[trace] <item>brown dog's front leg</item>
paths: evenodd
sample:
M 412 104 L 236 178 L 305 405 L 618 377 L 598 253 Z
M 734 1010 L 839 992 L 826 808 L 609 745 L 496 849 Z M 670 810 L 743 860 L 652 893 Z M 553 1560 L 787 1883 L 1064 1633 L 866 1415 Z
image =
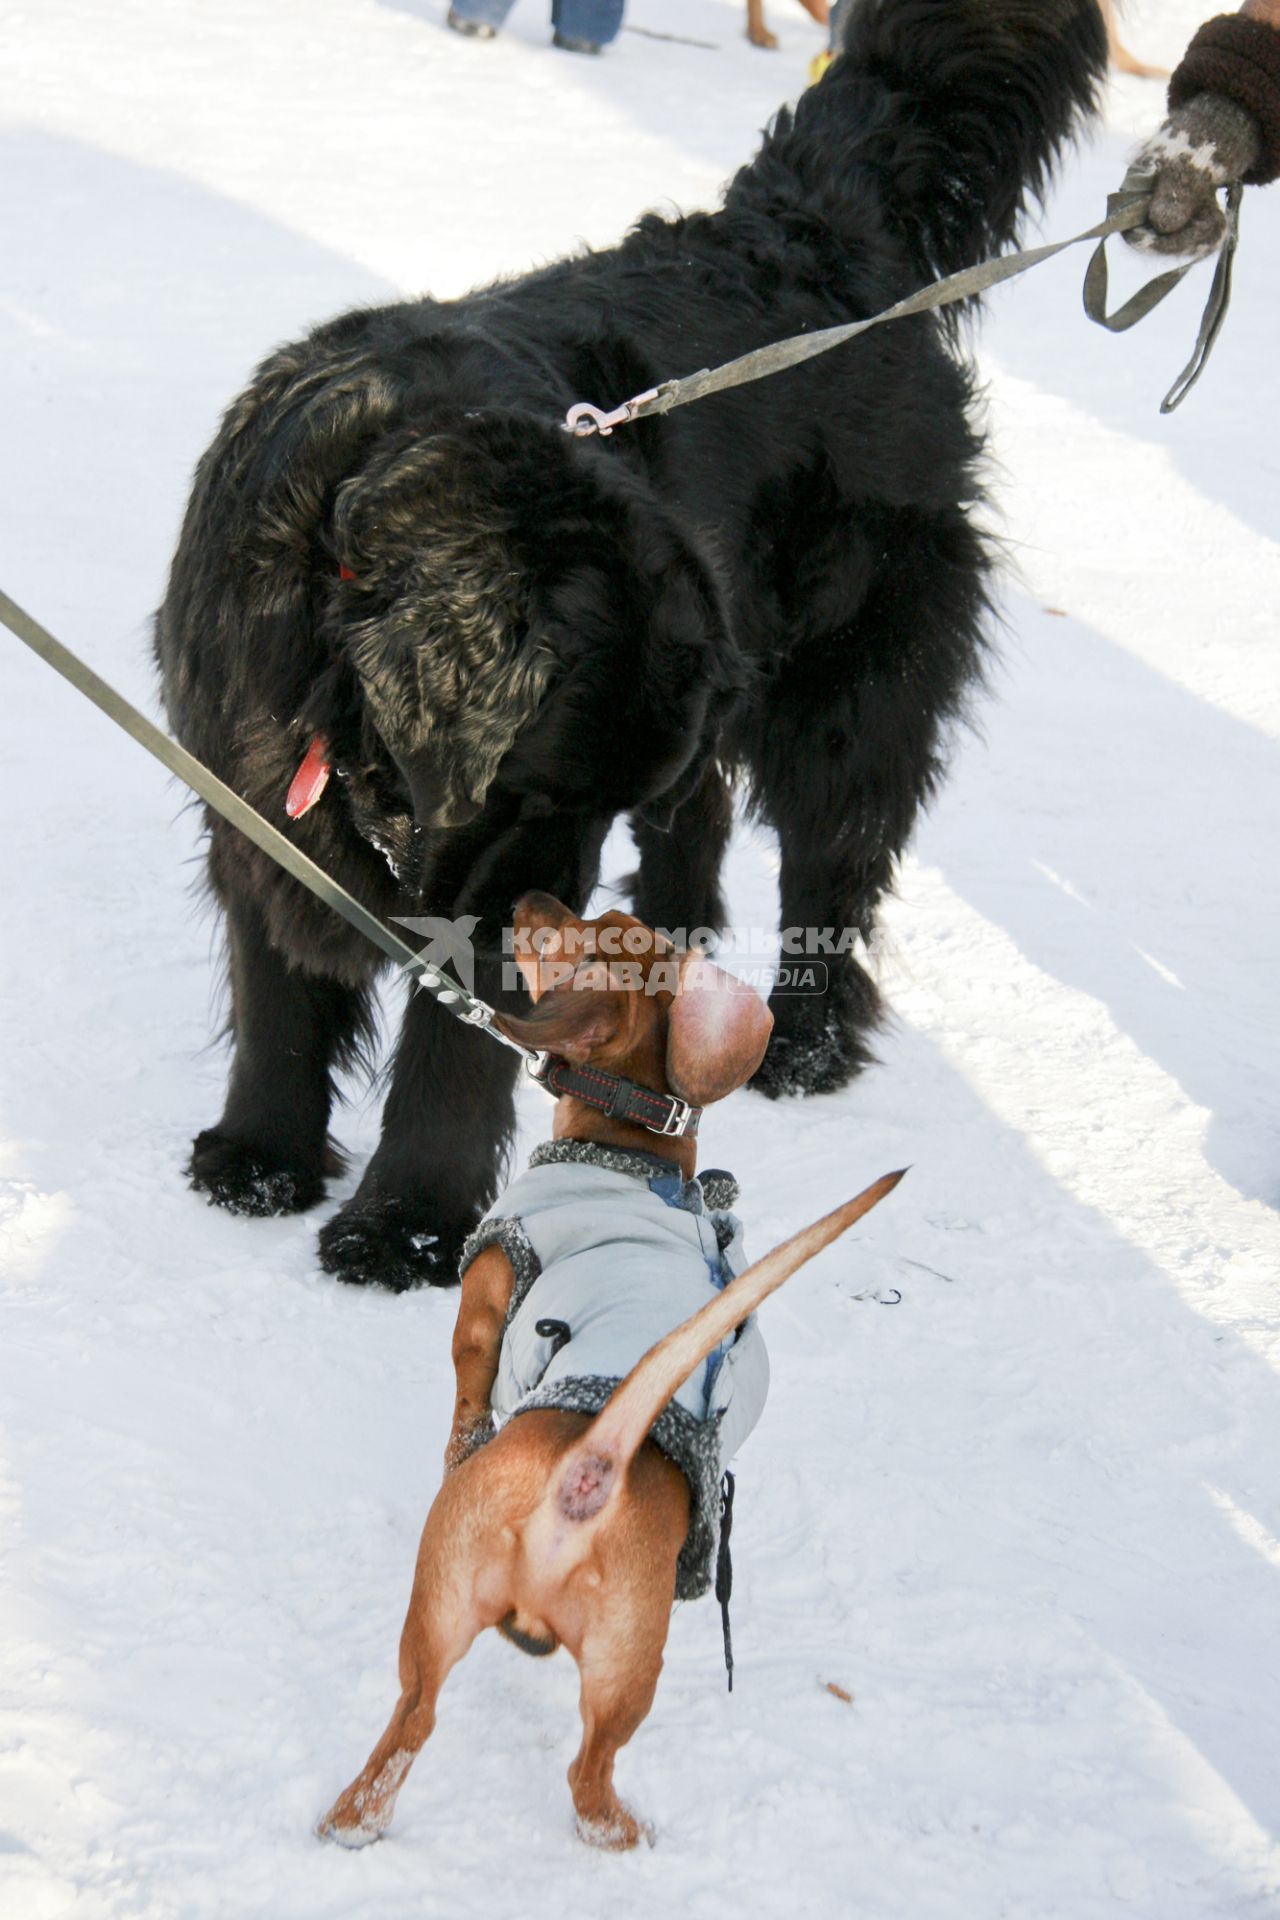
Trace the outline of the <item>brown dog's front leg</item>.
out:
M 454 1413 L 445 1453 L 445 1473 L 449 1473 L 473 1452 L 478 1442 L 490 1432 L 490 1401 L 497 1370 L 503 1330 L 514 1283 L 514 1272 L 506 1255 L 496 1244 L 478 1255 L 465 1272 L 452 1349 L 456 1384 Z

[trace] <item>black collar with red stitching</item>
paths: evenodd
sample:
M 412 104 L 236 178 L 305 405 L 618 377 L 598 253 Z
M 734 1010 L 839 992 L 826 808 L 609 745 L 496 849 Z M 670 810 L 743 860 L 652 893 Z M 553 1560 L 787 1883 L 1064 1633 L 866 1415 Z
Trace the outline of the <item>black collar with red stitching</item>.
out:
M 661 1094 L 615 1074 L 593 1067 L 575 1067 L 557 1055 L 549 1055 L 533 1076 L 555 1097 L 570 1096 L 611 1118 L 638 1125 L 651 1132 L 669 1137 L 695 1138 L 702 1111 L 677 1097 Z

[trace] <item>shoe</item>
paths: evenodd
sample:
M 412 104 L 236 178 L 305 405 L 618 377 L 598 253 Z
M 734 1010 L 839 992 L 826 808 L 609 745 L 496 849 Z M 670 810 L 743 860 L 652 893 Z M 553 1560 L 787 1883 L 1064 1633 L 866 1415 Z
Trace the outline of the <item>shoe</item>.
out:
M 562 50 L 591 55 L 598 55 L 601 51 L 601 46 L 586 39 L 565 35 L 557 30 L 553 35 L 553 46 Z
M 488 23 L 469 20 L 459 15 L 451 8 L 447 16 L 446 25 L 462 36 L 483 40 L 491 40 L 497 37 L 497 29 Z

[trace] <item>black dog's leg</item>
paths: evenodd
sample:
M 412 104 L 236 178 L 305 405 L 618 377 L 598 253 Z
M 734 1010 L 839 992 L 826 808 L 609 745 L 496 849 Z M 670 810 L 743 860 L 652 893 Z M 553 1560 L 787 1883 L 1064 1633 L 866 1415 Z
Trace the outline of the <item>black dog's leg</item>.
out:
M 778 830 L 781 846 L 780 925 L 797 933 L 801 955 L 782 954 L 784 962 L 807 958 L 826 971 L 825 991 L 806 991 L 803 965 L 788 985 L 782 974 L 769 1002 L 776 1021 L 768 1052 L 752 1084 L 770 1096 L 834 1091 L 874 1059 L 869 1039 L 882 1014 L 879 991 L 869 972 L 848 946 L 852 934 L 871 942 L 879 901 L 893 883 L 896 861 L 942 775 L 946 727 L 962 712 L 965 693 L 979 673 L 988 560 L 981 538 L 959 510 L 924 521 L 915 516 L 895 530 L 857 619 L 792 659 L 770 693 L 767 712 L 755 717 L 747 747 L 757 804 Z M 809 929 L 815 952 L 803 954 Z
M 349 1283 L 379 1285 L 398 1292 L 424 1283 L 455 1284 L 461 1245 L 495 1194 L 500 1164 L 510 1142 L 514 1121 L 513 1090 L 520 1059 L 485 1035 L 470 1030 L 436 1005 L 428 991 L 416 990 L 406 1010 L 384 1109 L 380 1143 L 353 1198 L 320 1231 L 321 1266 Z M 477 968 L 476 990 L 489 998 L 488 968 Z
M 466 1028 L 419 989 L 407 1007 L 384 1110 L 381 1140 L 355 1196 L 324 1226 L 319 1237 L 321 1264 L 349 1283 L 381 1285 L 398 1292 L 420 1284 L 455 1285 L 461 1246 L 494 1196 L 514 1127 L 513 1087 L 520 1069 L 519 1056 L 482 1033 Z M 492 1004 L 506 999 L 500 944 L 516 898 L 534 888 L 545 888 L 572 905 L 584 905 L 595 880 L 608 819 L 568 814 L 521 822 L 500 837 L 473 865 L 471 876 L 447 909 L 452 917 L 477 913 L 475 991 Z
M 268 942 L 261 914 L 252 901 L 240 895 L 229 904 L 227 915 L 235 1051 L 224 1113 L 218 1124 L 197 1136 L 188 1169 L 193 1186 L 230 1211 L 253 1215 L 270 1215 L 306 1210 L 323 1196 L 326 1173 L 336 1172 L 341 1162 L 326 1142 L 333 1093 L 330 1070 L 350 1055 L 369 1023 L 368 991 L 292 968 Z
M 674 812 L 668 831 L 661 831 L 639 815 L 632 816 L 631 827 L 639 855 L 639 867 L 629 881 L 634 913 L 648 925 L 691 936 L 702 928 L 717 934 L 725 925 L 727 911 L 720 884 L 720 871 L 732 829 L 733 811 L 729 785 L 718 766 L 710 762 L 693 792 Z
M 868 941 L 873 933 L 877 903 L 893 877 L 893 851 L 875 846 L 873 822 L 868 819 L 861 796 L 850 794 L 842 830 L 829 817 L 821 821 L 779 808 L 777 823 L 781 841 L 780 924 L 789 940 L 799 935 L 800 954 L 783 951 L 778 979 L 769 1001 L 775 1024 L 768 1051 L 751 1084 L 772 1097 L 834 1091 L 844 1085 L 874 1059 L 869 1039 L 881 1016 L 880 992 L 870 974 L 848 947 L 850 930 Z

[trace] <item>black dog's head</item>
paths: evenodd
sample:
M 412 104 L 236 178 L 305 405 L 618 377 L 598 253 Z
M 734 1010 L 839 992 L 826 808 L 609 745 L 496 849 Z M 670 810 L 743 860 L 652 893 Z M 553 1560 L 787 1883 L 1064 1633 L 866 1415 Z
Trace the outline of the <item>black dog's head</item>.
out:
M 558 805 L 613 811 L 660 803 L 714 736 L 716 719 L 745 680 L 711 568 L 649 487 L 609 449 L 582 445 L 548 422 L 518 413 L 456 415 L 431 432 L 393 435 L 338 493 L 332 526 L 336 555 L 352 575 L 338 611 L 342 643 L 357 670 L 370 717 L 408 784 L 420 826 L 455 827 L 479 812 L 492 785 Z

